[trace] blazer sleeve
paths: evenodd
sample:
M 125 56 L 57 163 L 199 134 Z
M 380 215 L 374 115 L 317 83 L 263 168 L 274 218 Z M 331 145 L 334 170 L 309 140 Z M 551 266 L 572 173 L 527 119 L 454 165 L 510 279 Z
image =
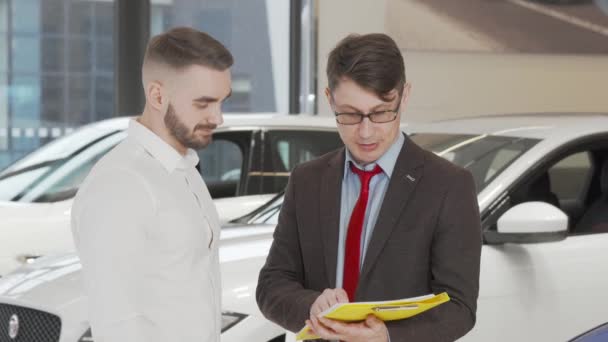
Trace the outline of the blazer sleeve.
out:
M 297 169 L 293 169 L 287 187 L 277 226 L 274 233 L 273 240 L 266 262 L 260 272 L 256 292 L 256 298 L 259 308 L 266 318 L 288 330 L 296 332 L 301 329 L 310 315 L 310 307 L 321 293 L 304 288 L 304 267 L 302 261 L 301 247 L 298 232 L 299 228 L 296 213 L 297 209 L 296 194 Z
M 436 294 L 446 291 L 452 299 L 450 301 L 419 315 L 409 319 L 387 323 L 391 341 L 454 341 L 463 336 L 474 327 L 476 316 L 476 310 L 479 287 L 480 259 L 482 242 L 481 225 L 475 185 L 471 173 L 462 169 L 452 180 L 442 202 L 431 246 L 431 290 Z

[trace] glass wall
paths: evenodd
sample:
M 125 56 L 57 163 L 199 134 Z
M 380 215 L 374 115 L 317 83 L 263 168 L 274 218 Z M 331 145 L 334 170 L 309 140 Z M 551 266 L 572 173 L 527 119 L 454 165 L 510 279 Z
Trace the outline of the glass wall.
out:
M 288 113 L 289 67 L 289 17 L 290 1 L 282 0 L 249 0 L 245 1 L 227 0 L 152 0 L 151 17 L 151 36 L 176 26 L 190 26 L 208 33 L 223 43 L 234 55 L 235 63 L 232 69 L 233 94 L 224 107 L 225 112 L 275 112 Z
M 70 132 L 76 127 L 89 122 L 111 117 L 113 106 L 113 2 L 109 0 L 97 1 L 41 0 L 0 0 L 0 169 L 26 153 L 55 138 Z
M 114 0 L 0 0 L 0 170 L 23 155 L 56 138 L 70 132 L 79 126 L 114 116 Z M 151 0 L 150 29 L 152 36 L 175 26 L 191 26 L 209 33 L 226 45 L 236 58 L 233 72 L 233 95 L 225 105 L 224 112 L 288 112 L 289 98 L 289 0 Z

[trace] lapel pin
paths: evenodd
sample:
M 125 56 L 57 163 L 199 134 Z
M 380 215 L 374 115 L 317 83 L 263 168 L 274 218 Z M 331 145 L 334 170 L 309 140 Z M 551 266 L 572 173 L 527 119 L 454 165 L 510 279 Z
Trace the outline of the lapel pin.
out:
M 416 179 L 410 175 L 409 174 L 405 177 L 412 182 L 414 182 Z

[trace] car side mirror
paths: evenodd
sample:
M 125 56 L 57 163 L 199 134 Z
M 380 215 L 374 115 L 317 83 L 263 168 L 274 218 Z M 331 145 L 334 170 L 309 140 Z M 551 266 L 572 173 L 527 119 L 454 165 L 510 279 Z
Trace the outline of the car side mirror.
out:
M 562 240 L 566 238 L 568 233 L 568 216 L 562 211 L 553 205 L 543 202 L 526 202 L 515 206 L 506 211 L 497 221 L 497 231 L 486 231 L 484 234 L 485 241 L 491 244 L 514 243 L 537 243 L 552 242 Z

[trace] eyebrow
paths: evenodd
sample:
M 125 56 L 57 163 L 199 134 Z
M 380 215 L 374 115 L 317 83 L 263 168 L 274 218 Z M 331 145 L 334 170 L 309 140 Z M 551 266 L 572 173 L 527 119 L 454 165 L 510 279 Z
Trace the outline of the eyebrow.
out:
M 347 108 L 347 110 L 351 110 L 355 111 L 359 113 L 361 113 L 365 112 L 351 105 L 345 104 L 343 105 L 335 105 L 338 107 L 343 108 Z M 373 112 L 377 110 L 381 107 L 391 105 L 388 103 L 380 103 L 370 108 L 369 112 Z
M 202 103 L 210 103 L 219 102 L 220 100 L 219 98 L 212 97 L 208 96 L 201 96 L 201 97 L 194 99 L 193 102 Z M 230 89 L 230 92 L 222 99 L 221 99 L 223 101 L 229 98 L 232 94 L 232 89 Z

